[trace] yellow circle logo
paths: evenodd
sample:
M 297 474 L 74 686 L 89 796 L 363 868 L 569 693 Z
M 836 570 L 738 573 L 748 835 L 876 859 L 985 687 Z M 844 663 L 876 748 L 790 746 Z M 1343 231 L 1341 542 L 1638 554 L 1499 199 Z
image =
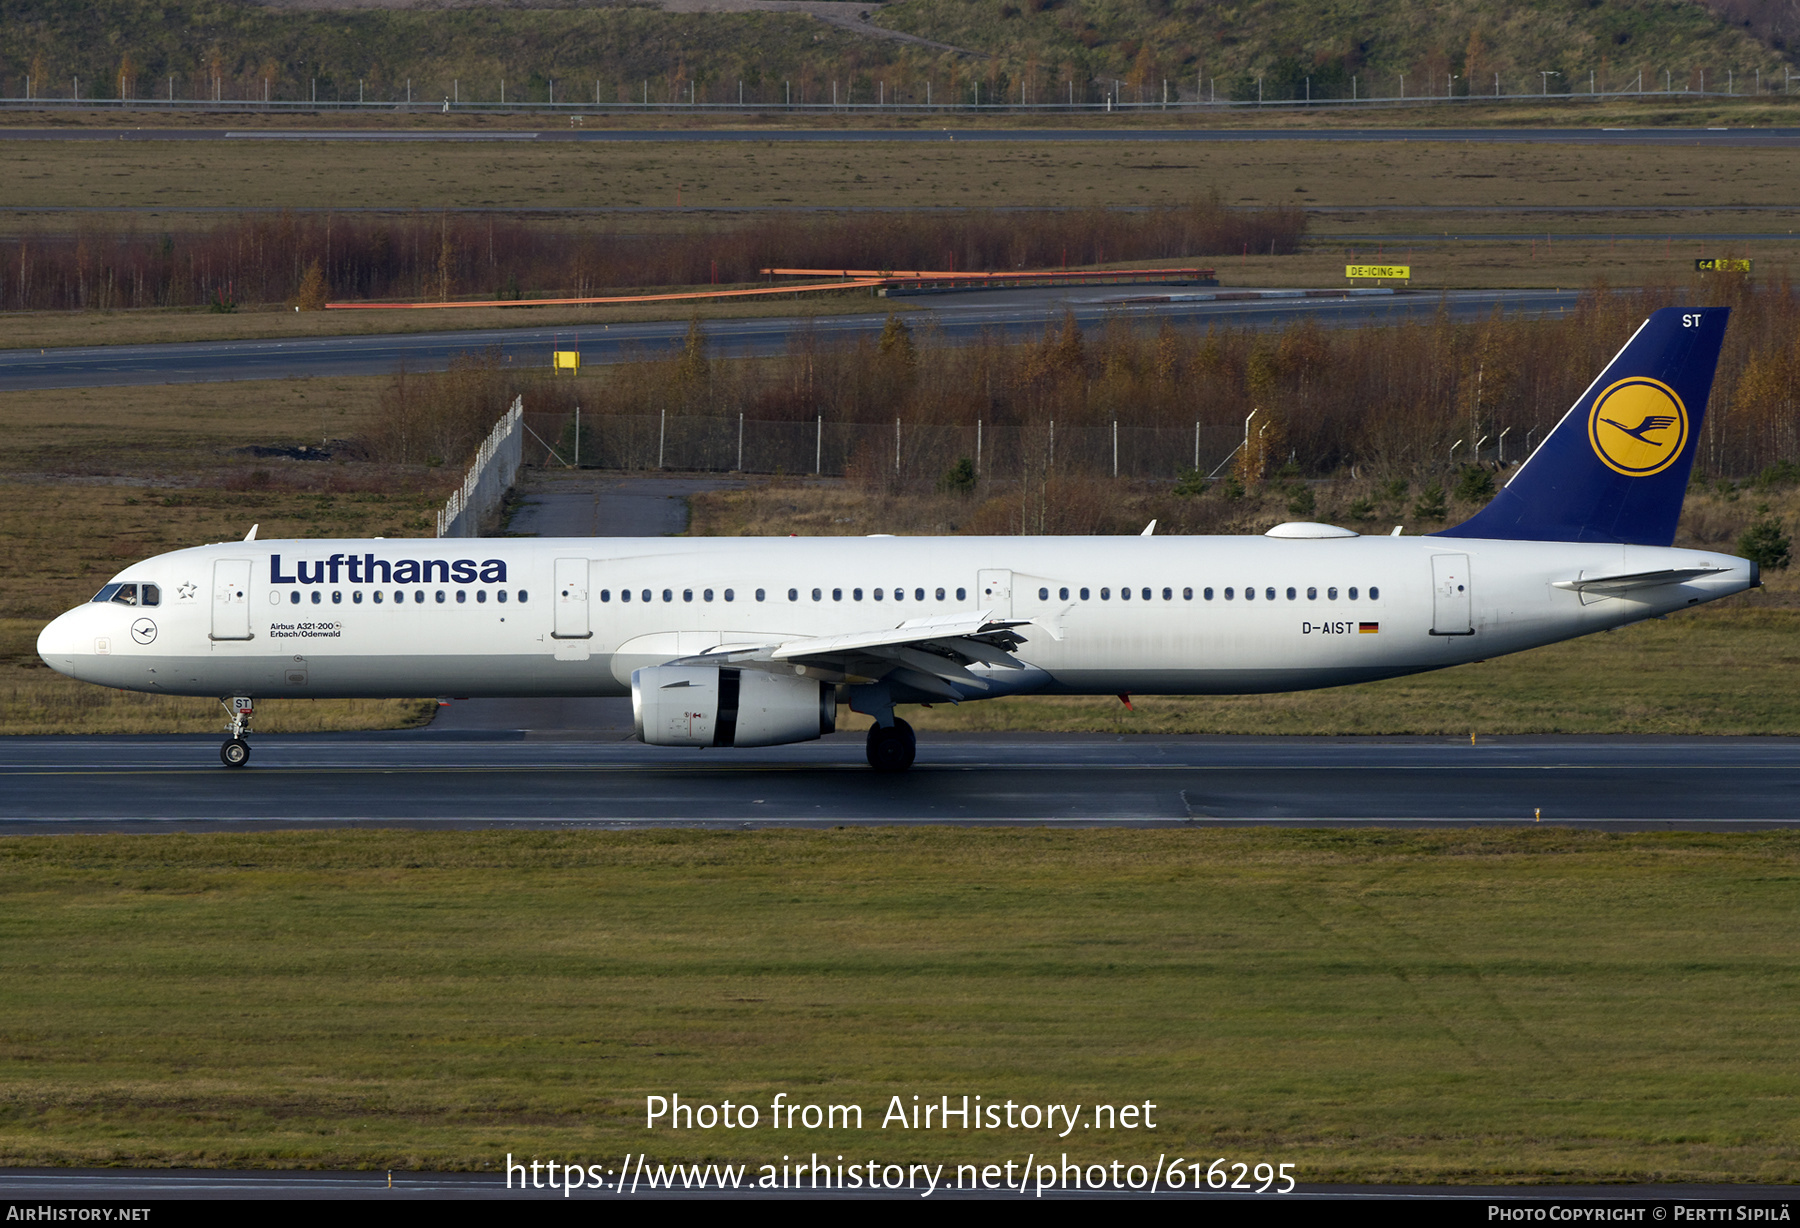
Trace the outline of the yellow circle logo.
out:
M 1595 453 L 1610 469 L 1628 476 L 1651 476 L 1666 469 L 1679 457 L 1688 438 L 1688 418 L 1684 405 L 1672 389 L 1657 380 L 1634 376 L 1611 385 L 1596 398 L 1588 423 L 1589 440 Z

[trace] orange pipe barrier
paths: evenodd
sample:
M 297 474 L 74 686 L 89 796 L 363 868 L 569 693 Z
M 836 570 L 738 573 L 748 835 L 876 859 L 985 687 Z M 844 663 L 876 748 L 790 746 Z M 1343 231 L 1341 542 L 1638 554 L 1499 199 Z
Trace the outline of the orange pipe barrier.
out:
M 563 298 L 553 299 L 398 303 L 344 302 L 326 304 L 327 310 L 390 310 L 579 305 L 631 304 L 681 300 L 710 299 L 771 295 L 856 288 L 873 288 L 885 284 L 885 279 L 876 279 L 723 291 L 691 292 L 635 296 Z
M 1027 270 L 1004 272 L 902 271 L 812 269 L 764 268 L 759 273 L 772 276 L 837 276 L 861 278 L 881 278 L 889 280 L 914 279 L 953 279 L 967 281 L 1032 278 L 1108 278 L 1162 276 L 1213 276 L 1213 269 L 1189 268 L 1087 270 Z

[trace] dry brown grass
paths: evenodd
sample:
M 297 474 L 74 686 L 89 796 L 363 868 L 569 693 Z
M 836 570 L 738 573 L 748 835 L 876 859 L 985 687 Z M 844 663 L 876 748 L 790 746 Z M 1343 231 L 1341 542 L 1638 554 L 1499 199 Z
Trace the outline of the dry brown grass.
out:
M 0 474 L 35 481 L 76 477 L 185 484 L 200 471 L 215 477 L 234 470 L 270 469 L 279 485 L 322 485 L 329 474 L 345 480 L 351 472 L 343 466 L 260 459 L 240 450 L 251 446 L 299 446 L 349 438 L 363 431 L 375 413 L 386 378 L 326 378 L 0 392 Z
M 118 206 L 389 207 L 651 206 L 719 206 L 769 205 L 984 206 L 1178 204 L 1217 192 L 1231 205 L 1691 206 L 1790 205 L 1800 197 L 1800 164 L 1787 149 L 1439 143 L 954 142 L 926 143 L 367 144 L 338 142 L 202 143 L 0 142 L 0 165 L 13 206 Z

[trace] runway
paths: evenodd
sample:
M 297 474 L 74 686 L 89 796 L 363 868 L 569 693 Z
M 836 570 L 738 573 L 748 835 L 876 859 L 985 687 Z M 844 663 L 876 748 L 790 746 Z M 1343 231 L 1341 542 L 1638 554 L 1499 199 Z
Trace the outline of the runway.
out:
M 1597 126 L 1490 128 L 1372 127 L 1342 128 L 1179 128 L 1119 127 L 1064 128 L 946 127 L 944 121 L 962 122 L 965 116 L 896 111 L 884 115 L 873 111 L 869 118 L 916 123 L 920 127 L 811 129 L 730 128 L 570 129 L 386 129 L 382 128 L 268 129 L 168 129 L 149 127 L 37 128 L 0 129 L 0 141 L 88 141 L 261 142 L 310 141 L 420 142 L 736 143 L 1131 142 L 1235 143 L 1279 141 L 1368 142 L 1436 142 L 1521 144 L 1699 145 L 1784 148 L 1800 145 L 1800 128 L 1785 127 L 1613 127 Z M 740 115 L 714 113 L 707 117 L 719 123 L 779 114 L 779 107 L 761 111 L 751 108 Z M 620 116 L 571 104 L 566 114 L 601 120 Z
M 552 348 L 579 348 L 584 365 L 607 365 L 679 345 L 687 332 L 687 320 L 642 323 L 410 333 L 0 351 L 0 390 L 146 385 L 327 376 L 378 376 L 392 373 L 402 362 L 415 371 L 444 369 L 455 355 L 496 348 L 515 366 L 549 366 Z M 1335 298 L 1272 297 L 1248 301 L 1217 301 L 1197 296 L 1220 293 L 1166 286 L 994 291 L 905 298 L 904 303 L 930 305 L 905 317 L 913 327 L 933 326 L 953 342 L 971 342 L 991 330 L 1014 338 L 1037 333 L 1070 310 L 1085 327 L 1118 317 L 1205 326 L 1276 328 L 1304 317 L 1332 327 L 1352 327 L 1433 316 L 1442 306 L 1455 319 L 1478 319 L 1497 309 L 1523 315 L 1553 314 L 1572 307 L 1580 296 L 1576 290 L 1460 291 L 1436 294 Z M 803 334 L 834 342 L 879 335 L 887 311 L 846 315 L 711 320 L 704 325 L 715 354 L 722 357 L 778 356 Z M 444 324 L 453 325 L 454 312 L 445 312 Z
M 258 736 L 250 768 L 235 772 L 218 766 L 214 737 L 38 737 L 0 741 L 0 833 L 248 829 L 290 825 L 586 828 L 823 826 L 889 824 L 1241 825 L 1529 825 L 1536 821 L 1620 830 L 1756 830 L 1800 825 L 1800 740 L 1722 738 L 1496 738 L 1261 738 L 1016 734 L 921 734 L 917 767 L 903 776 L 878 776 L 865 767 L 861 735 L 841 733 L 814 743 L 757 750 L 683 750 L 643 746 L 616 728 Z
M 502 1173 L 385 1171 L 166 1169 L 28 1169 L 0 1170 L 0 1199 L 35 1202 L 200 1201 L 296 1200 L 313 1201 L 557 1200 L 755 1197 L 790 1199 L 1020 1198 L 1020 1189 L 961 1190 L 943 1184 L 930 1191 L 922 1182 L 877 1190 L 719 1189 L 717 1184 L 697 1188 L 651 1189 L 641 1181 L 621 1189 L 611 1168 L 612 1184 L 574 1190 L 571 1196 L 554 1187 L 508 1189 Z M 1562 1204 L 1680 1203 L 1689 1208 L 1713 1201 L 1729 1207 L 1772 1203 L 1771 1211 L 1794 1197 L 1792 1186 L 1732 1184 L 1427 1186 L 1302 1184 L 1289 1194 L 1260 1196 L 1231 1190 L 1092 1191 L 1046 1190 L 1042 1198 L 1174 1198 L 1212 1201 L 1355 1202 L 1440 1212 L 1457 1203 Z

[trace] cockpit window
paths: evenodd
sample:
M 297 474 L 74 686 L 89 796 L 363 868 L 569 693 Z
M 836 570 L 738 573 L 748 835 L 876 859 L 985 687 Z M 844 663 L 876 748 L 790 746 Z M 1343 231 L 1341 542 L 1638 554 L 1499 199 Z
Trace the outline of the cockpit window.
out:
M 130 583 L 118 585 L 117 590 L 110 599 L 112 603 L 135 607 L 138 603 L 138 585 Z
M 140 586 L 140 604 L 147 606 L 158 606 L 160 602 L 160 590 L 158 585 L 146 583 Z
M 116 583 L 111 583 L 106 585 L 91 599 L 92 603 L 106 603 L 112 601 L 121 588 L 126 587 Z

